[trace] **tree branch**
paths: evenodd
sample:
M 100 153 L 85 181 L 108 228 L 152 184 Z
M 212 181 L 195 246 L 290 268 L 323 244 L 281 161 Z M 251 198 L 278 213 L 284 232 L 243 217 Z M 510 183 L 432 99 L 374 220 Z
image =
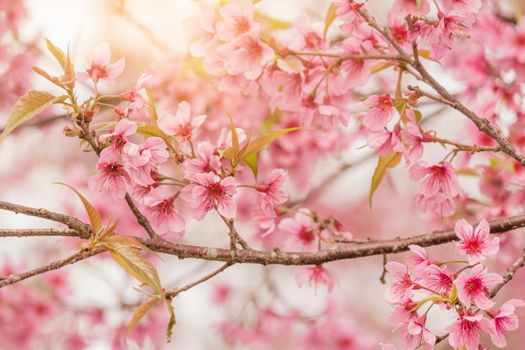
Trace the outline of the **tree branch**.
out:
M 30 270 L 25 272 L 12 274 L 6 277 L 0 279 L 0 288 L 10 285 L 35 276 L 54 270 L 61 268 L 66 265 L 72 264 L 103 252 L 106 248 L 100 247 L 89 249 L 83 249 L 76 253 L 66 258 L 59 260 L 53 262 L 47 265 Z
M 370 256 L 400 253 L 408 250 L 410 245 L 415 244 L 425 247 L 437 245 L 457 240 L 454 230 L 450 229 L 423 234 L 405 238 L 397 238 L 385 240 L 378 240 L 353 246 L 335 246 L 314 253 L 300 252 L 283 252 L 277 248 L 272 251 L 263 251 L 248 249 L 234 251 L 230 249 L 197 246 L 170 242 L 159 238 L 137 239 L 154 251 L 177 256 L 181 258 L 187 258 L 234 263 L 246 263 L 267 265 L 271 264 L 286 265 L 309 265 L 320 264 L 339 260 L 352 259 Z M 79 229 L 78 237 L 88 239 L 90 235 L 90 227 L 84 223 L 78 224 L 79 220 L 62 214 L 53 213 L 45 210 L 26 207 L 0 201 L 0 208 L 15 212 L 49 219 L 49 216 L 58 217 L 63 222 L 74 222 Z M 525 226 L 525 215 L 521 215 L 489 221 L 491 232 L 497 234 L 520 228 Z

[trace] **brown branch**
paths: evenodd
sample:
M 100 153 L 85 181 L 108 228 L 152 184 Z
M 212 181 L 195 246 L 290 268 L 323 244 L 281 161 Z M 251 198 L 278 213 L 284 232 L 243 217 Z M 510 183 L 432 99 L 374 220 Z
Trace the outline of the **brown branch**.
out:
M 65 225 L 74 230 L 78 231 L 81 238 L 89 238 L 91 229 L 91 227 L 78 219 L 71 216 L 66 215 L 50 211 L 46 209 L 40 208 L 34 208 L 2 201 L 0 201 L 0 209 L 10 211 L 16 213 L 20 213 L 31 216 L 38 217 L 61 223 Z
M 160 238 L 138 239 L 144 244 L 154 251 L 177 256 L 181 258 L 187 258 L 234 263 L 246 263 L 267 265 L 271 264 L 286 265 L 309 265 L 320 264 L 339 260 L 352 259 L 370 256 L 400 253 L 408 250 L 410 245 L 415 244 L 425 247 L 437 245 L 457 240 L 454 230 L 450 229 L 423 234 L 405 238 L 398 238 L 386 240 L 379 240 L 352 246 L 336 246 L 313 253 L 301 252 L 284 252 L 278 249 L 271 251 L 263 251 L 248 249 L 234 251 L 230 249 L 198 246 L 169 242 Z M 525 226 L 525 215 L 521 215 L 489 221 L 491 232 L 495 234 L 506 232 Z M 5 209 L 11 211 L 45 218 L 49 218 L 51 212 L 43 211 L 44 215 L 37 209 L 17 205 L 4 202 L 0 202 L 0 209 Z M 86 224 L 78 225 L 79 229 L 78 236 L 85 239 L 89 238 L 90 227 Z M 60 218 L 59 222 L 68 221 L 75 222 L 79 220 L 61 214 L 51 213 Z M 69 218 L 64 221 L 64 217 Z
M 20 273 L 15 273 L 0 279 L 0 288 L 13 284 L 17 283 L 21 281 L 44 273 L 64 267 L 65 265 L 72 264 L 98 254 L 99 254 L 106 250 L 102 247 L 98 247 L 87 250 L 89 249 L 84 249 L 66 258 L 59 260 L 53 262 L 44 266 L 36 268 L 35 269 Z
M 0 229 L 0 237 L 19 237 L 17 238 L 26 237 L 36 237 L 62 236 L 79 237 L 79 233 L 77 230 L 67 229 L 63 230 L 57 229 L 50 228 L 46 229 Z
M 400 61 L 402 61 L 413 67 L 420 75 L 422 80 L 434 89 L 440 97 L 439 101 L 446 104 L 459 111 L 473 122 L 478 128 L 482 132 L 486 134 L 497 142 L 501 146 L 501 150 L 516 160 L 523 166 L 525 166 L 525 157 L 519 153 L 505 137 L 501 133 L 498 129 L 493 127 L 487 119 L 480 117 L 474 112 L 465 106 L 432 76 L 426 69 L 419 59 L 417 44 L 414 42 L 412 51 L 413 58 L 408 55 L 404 50 L 393 38 L 387 30 L 380 27 L 376 22 L 374 18 L 370 16 L 363 10 L 358 10 L 359 13 L 367 23 L 384 37 L 398 52 L 400 57 Z
M 525 248 L 522 253 L 518 259 L 507 269 L 507 273 L 503 276 L 503 282 L 493 288 L 490 292 L 490 296 L 493 297 L 500 291 L 502 287 L 512 280 L 514 277 L 516 272 L 525 265 Z

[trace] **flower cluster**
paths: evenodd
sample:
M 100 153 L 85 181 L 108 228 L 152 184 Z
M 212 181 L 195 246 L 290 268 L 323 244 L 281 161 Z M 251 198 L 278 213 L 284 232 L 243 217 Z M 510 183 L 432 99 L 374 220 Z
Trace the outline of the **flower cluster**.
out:
M 488 256 L 496 254 L 499 248 L 499 239 L 490 236 L 489 226 L 483 219 L 475 229 L 463 219 L 457 222 L 455 230 L 459 240 L 457 244 L 458 252 L 468 260 L 435 261 L 430 258 L 424 248 L 416 245 L 410 246 L 411 253 L 409 266 L 396 262 L 388 262 L 385 267 L 394 280 L 386 295 L 388 302 L 394 305 L 395 310 L 389 319 L 400 330 L 404 349 L 431 348 L 436 344 L 437 335 L 427 327 L 428 318 L 432 317 L 431 310 L 452 314 L 455 320 L 445 329 L 450 345 L 456 349 L 477 350 L 480 346 L 480 339 L 483 334 L 488 334 L 497 347 L 506 347 L 505 333 L 518 328 L 518 320 L 514 311 L 516 307 L 525 305 L 522 300 L 510 299 L 496 309 L 492 289 L 503 283 L 502 275 L 490 272 L 479 262 Z M 462 268 L 451 268 L 457 264 Z

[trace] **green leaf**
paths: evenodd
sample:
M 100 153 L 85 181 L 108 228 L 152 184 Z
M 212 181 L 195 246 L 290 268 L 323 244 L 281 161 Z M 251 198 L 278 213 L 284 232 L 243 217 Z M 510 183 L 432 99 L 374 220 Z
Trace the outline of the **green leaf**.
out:
M 150 298 L 145 302 L 138 307 L 134 312 L 130 321 L 127 328 L 127 333 L 129 333 L 132 329 L 150 310 L 162 300 L 157 296 L 155 296 Z
M 69 188 L 74 191 L 81 200 L 89 218 L 93 232 L 92 235 L 92 239 L 94 239 L 96 235 L 100 232 L 103 226 L 103 222 L 100 214 L 97 210 L 81 193 L 71 186 L 67 184 L 58 182 L 57 184 L 63 185 Z
M 232 148 L 232 152 L 233 150 L 234 157 L 238 154 L 239 150 L 239 141 L 237 131 L 232 118 L 230 114 L 228 112 L 228 117 L 230 122 L 231 128 Z
M 244 158 L 254 153 L 256 153 L 263 149 L 267 145 L 278 138 L 288 133 L 301 129 L 301 127 L 293 127 L 284 129 L 276 130 L 266 135 L 257 138 L 251 142 L 249 144 L 246 148 L 245 152 L 243 154 Z
M 137 129 L 138 132 L 146 136 L 154 136 L 162 138 L 166 140 L 170 138 L 170 136 L 164 133 L 161 129 L 156 126 L 152 125 L 142 125 L 144 126 L 139 126 Z
M 142 283 L 149 286 L 157 292 L 158 295 L 163 294 L 161 285 L 157 270 L 144 257 L 140 252 L 143 246 L 142 244 L 132 237 L 119 234 L 104 238 L 100 243 L 110 251 L 115 261 L 129 273 L 133 277 Z
M 33 71 L 46 79 L 52 83 L 62 88 L 65 88 L 64 84 L 56 77 L 53 77 L 46 72 L 40 68 L 36 66 L 33 66 L 32 69 Z
M 396 166 L 400 161 L 402 157 L 402 153 L 394 152 L 384 157 L 380 157 L 372 178 L 370 191 L 369 196 L 369 206 L 372 207 L 372 201 L 373 195 L 379 186 L 388 168 L 392 168 Z
M 43 112 L 51 107 L 54 103 L 62 101 L 67 97 L 65 96 L 59 96 L 57 97 L 47 92 L 32 90 L 27 93 L 18 100 L 10 112 L 7 124 L 4 130 L 0 135 L 0 143 L 17 127 L 27 121 Z
M 167 307 L 170 314 L 170 318 L 168 323 L 166 333 L 168 343 L 169 341 L 170 343 L 173 333 L 173 328 L 176 323 L 176 319 L 174 309 L 171 303 L 171 300 L 166 300 Z
M 415 110 L 415 108 L 413 111 L 417 122 L 420 122 L 422 119 L 422 114 L 419 110 Z
M 149 113 L 152 119 L 156 122 L 158 119 L 158 114 L 156 108 L 154 99 L 153 90 L 151 87 L 149 90 L 148 88 L 148 107 Z
M 51 41 L 46 38 L 47 39 L 45 39 L 48 50 L 52 53 L 55 58 L 65 71 L 67 69 L 68 59 L 67 57 L 62 50 L 56 47 Z
M 337 7 L 335 3 L 332 3 L 329 8 L 326 14 L 325 19 L 324 25 L 323 38 L 326 39 L 327 32 L 330 26 L 336 18 L 336 15 Z
M 251 169 L 253 174 L 254 174 L 255 178 L 257 178 L 258 170 L 258 154 L 255 152 L 243 158 L 244 163 Z

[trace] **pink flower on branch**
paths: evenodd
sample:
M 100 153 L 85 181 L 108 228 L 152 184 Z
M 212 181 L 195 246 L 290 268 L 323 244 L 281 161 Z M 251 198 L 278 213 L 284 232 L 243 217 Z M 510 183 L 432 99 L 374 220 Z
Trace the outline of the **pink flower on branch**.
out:
M 460 240 L 457 244 L 459 251 L 463 254 L 467 255 L 468 257 L 469 264 L 474 264 L 484 260 L 487 256 L 496 254 L 499 249 L 499 237 L 490 237 L 490 227 L 486 220 L 482 220 L 475 229 L 464 219 L 461 219 L 456 222 L 455 230 L 456 234 Z
M 283 204 L 288 198 L 288 194 L 285 190 L 284 187 L 286 180 L 286 172 L 281 169 L 274 169 L 270 175 L 269 180 L 267 184 L 257 184 L 256 189 L 261 193 L 263 193 L 263 199 L 261 204 L 262 208 L 266 213 L 274 211 L 274 205 Z
M 187 140 L 191 139 L 195 131 L 203 124 L 206 119 L 206 115 L 200 115 L 193 118 L 191 116 L 190 106 L 187 101 L 183 101 L 178 104 L 178 108 L 175 116 L 168 114 L 162 114 L 158 121 L 159 128 L 168 135 L 174 135 Z
M 144 202 L 145 214 L 146 214 L 157 233 L 161 234 L 170 233 L 176 233 L 178 239 L 184 234 L 185 224 L 184 218 L 178 210 L 176 209 L 174 204 L 175 200 L 175 196 L 171 195 L 166 195 L 162 193 L 160 188 L 157 188 L 144 198 L 143 204 Z
M 460 274 L 455 281 L 455 285 L 457 286 L 458 296 L 459 300 L 466 306 L 469 307 L 474 304 L 481 309 L 484 310 L 488 309 L 494 305 L 494 303 L 491 299 L 488 293 L 488 289 L 497 285 L 503 282 L 503 278 L 499 275 L 495 273 L 488 273 L 486 268 L 479 264 L 474 266 L 468 275 L 465 271 Z
M 365 104 L 369 109 L 361 118 L 363 125 L 368 129 L 372 131 L 378 131 L 384 128 L 392 117 L 394 112 L 394 102 L 390 95 L 386 94 L 384 95 L 372 95 L 366 100 Z
M 77 72 L 77 79 L 82 81 L 83 80 L 92 79 L 96 84 L 99 80 L 112 79 L 120 75 L 124 71 L 125 65 L 125 59 L 122 58 L 115 62 L 110 64 L 111 56 L 109 44 L 103 42 L 94 48 L 94 53 L 89 66 L 85 71 Z
M 494 327 L 494 331 L 491 335 L 491 339 L 494 344 L 500 348 L 505 348 L 507 344 L 505 337 L 505 332 L 516 330 L 518 327 L 518 317 L 515 313 L 515 308 L 525 306 L 525 301 L 516 299 L 511 299 L 504 303 L 501 307 L 499 311 L 495 313 L 489 311 L 489 315 L 490 315 L 492 319 L 491 321 Z
M 128 173 L 122 164 L 115 160 L 102 154 L 97 164 L 97 174 L 91 177 L 88 182 L 90 191 L 97 192 L 108 191 L 114 199 L 122 199 L 126 192 L 127 186 L 131 185 L 131 179 Z
M 202 220 L 208 211 L 215 209 L 222 215 L 227 218 L 234 218 L 236 211 L 236 204 L 232 197 L 236 192 L 236 183 L 234 178 L 230 176 L 222 179 L 216 174 L 210 172 L 208 173 L 195 174 L 192 178 L 192 184 L 188 185 L 181 190 L 181 197 L 191 205 L 193 212 L 193 217 L 198 220 Z
M 300 267 L 297 271 L 295 275 L 295 279 L 299 287 L 301 287 L 306 283 L 312 284 L 316 286 L 316 287 L 320 284 L 325 285 L 328 291 L 331 292 L 335 284 L 336 280 L 335 276 L 332 272 L 321 265 L 316 265 L 312 266 Z
M 481 314 L 477 314 L 473 316 L 464 316 L 459 319 L 452 325 L 446 329 L 450 332 L 449 339 L 449 344 L 456 349 L 463 347 L 467 350 L 478 350 L 480 343 L 480 333 L 484 332 L 490 334 L 494 332 L 494 330 L 490 322 Z

